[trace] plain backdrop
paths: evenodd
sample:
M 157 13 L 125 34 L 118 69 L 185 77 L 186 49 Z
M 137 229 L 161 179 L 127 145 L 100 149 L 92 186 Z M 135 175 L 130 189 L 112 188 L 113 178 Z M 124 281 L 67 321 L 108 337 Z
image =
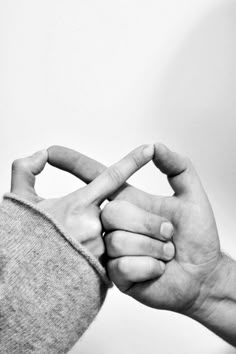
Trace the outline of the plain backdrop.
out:
M 160 141 L 165 143 L 173 149 L 191 157 L 201 177 L 215 211 L 222 247 L 226 253 L 236 257 L 235 213 L 236 179 L 235 135 L 236 99 L 236 2 L 232 0 L 99 0 L 20 0 L 0 0 L 0 130 L 1 194 L 9 190 L 11 162 L 16 158 L 25 156 L 54 144 L 60 144 L 79 150 L 109 165 L 139 144 Z M 102 309 L 95 321 L 69 354 L 99 354 L 230 354 L 236 351 L 199 324 L 178 314 L 150 309 L 120 293 L 114 288 L 110 292 Z M 71 176 L 48 167 L 37 180 L 37 191 L 44 196 L 60 196 L 84 185 Z M 152 193 L 171 194 L 170 189 L 164 177 L 150 164 L 131 179 L 132 183 Z

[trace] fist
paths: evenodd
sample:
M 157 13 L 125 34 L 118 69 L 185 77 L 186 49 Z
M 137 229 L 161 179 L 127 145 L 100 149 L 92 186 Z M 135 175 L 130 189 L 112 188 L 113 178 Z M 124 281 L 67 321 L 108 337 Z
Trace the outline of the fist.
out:
M 108 263 L 108 272 L 111 278 L 120 290 L 125 292 L 131 287 L 133 283 L 141 282 L 147 279 L 155 279 L 160 277 L 163 273 L 165 269 L 165 263 L 172 259 L 175 253 L 174 245 L 171 241 L 174 231 L 173 225 L 165 218 L 146 211 L 126 201 L 113 201 L 106 205 L 102 212 L 101 217 L 104 228 L 106 231 L 105 241 L 107 253 L 110 259 Z

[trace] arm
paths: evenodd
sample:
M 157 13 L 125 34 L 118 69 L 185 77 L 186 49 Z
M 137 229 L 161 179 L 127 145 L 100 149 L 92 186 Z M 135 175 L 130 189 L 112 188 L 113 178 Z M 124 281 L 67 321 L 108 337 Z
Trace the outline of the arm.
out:
M 198 321 L 236 347 L 236 263 L 228 257 L 221 254 L 217 229 L 211 207 L 192 164 L 181 156 L 168 150 L 165 146 L 157 144 L 155 148 L 154 162 L 159 169 L 168 176 L 169 181 L 176 194 L 171 197 L 163 197 L 150 195 L 127 184 L 109 198 L 112 202 L 108 204 L 103 211 L 102 216 L 108 230 L 105 240 L 108 253 L 110 257 L 109 268 L 110 276 L 115 283 L 122 291 L 148 306 L 180 312 Z M 52 152 L 52 165 L 56 163 L 63 169 L 72 173 L 88 183 L 104 170 L 105 166 L 77 152 L 63 147 L 53 147 Z M 160 243 L 155 244 L 154 235 L 156 231 L 156 220 L 152 215 L 161 215 L 172 221 L 176 229 L 173 239 L 177 251 L 173 260 L 166 264 L 166 269 L 161 278 L 155 259 L 167 260 Z M 153 217 L 147 219 L 147 212 Z M 133 220 L 139 221 L 135 226 Z M 145 233 L 150 237 L 143 238 Z M 83 165 L 89 167 L 83 169 Z M 57 151 L 61 152 L 56 156 Z
M 149 211 L 149 227 L 145 231 L 143 227 L 147 219 L 145 208 L 137 210 L 132 204 L 128 205 L 120 202 L 111 202 L 106 205 L 102 213 L 102 218 L 107 234 L 105 238 L 107 250 L 110 257 L 108 264 L 108 272 L 111 278 L 121 291 L 150 307 L 174 311 L 190 317 L 198 321 L 231 344 L 236 346 L 236 263 L 228 257 L 222 254 L 215 220 L 211 206 L 192 163 L 187 159 L 178 154 L 171 151 L 163 145 L 157 144 L 155 148 L 154 162 L 161 172 L 167 175 L 170 184 L 174 191 L 174 195 L 170 197 L 157 196 Z M 129 240 L 129 252 L 122 250 L 123 239 L 128 239 L 127 229 L 132 232 L 132 220 L 137 220 L 135 233 L 149 235 L 150 229 L 155 229 L 153 214 L 162 215 L 171 221 L 175 228 L 174 234 L 172 239 L 175 246 L 175 256 L 165 267 L 165 271 L 160 277 L 155 274 L 156 265 L 147 258 L 151 256 L 146 249 L 142 249 L 142 256 L 146 255 L 145 263 L 140 257 L 136 259 L 137 249 L 137 243 L 133 238 Z M 139 274 L 135 274 L 133 265 L 134 259 L 139 270 Z M 114 234 L 114 230 L 119 230 L 118 236 Z M 129 214 L 129 220 L 124 216 Z M 132 209 L 132 214 L 127 212 Z M 142 274 L 142 279 L 138 278 Z
M 62 198 L 47 200 L 39 197 L 34 190 L 35 176 L 43 170 L 48 158 L 48 151 L 41 151 L 29 157 L 17 160 L 13 164 L 11 194 L 6 194 L 0 206 L 0 352 L 17 353 L 41 352 L 46 353 L 66 353 L 78 340 L 94 319 L 103 303 L 110 283 L 107 278 L 105 270 L 98 259 L 102 254 L 104 249 L 99 227 L 100 223 L 95 213 L 91 214 L 89 220 L 85 212 L 80 209 L 75 213 L 78 203 L 83 202 L 84 196 L 78 192 Z M 78 202 L 74 203 L 77 196 Z
M 100 204 L 111 194 L 124 184 L 126 179 L 145 164 L 150 161 L 153 155 L 153 146 L 142 146 L 132 152 L 119 162 L 107 170 L 87 186 L 61 198 L 46 200 L 38 196 L 34 190 L 35 176 L 42 171 L 48 159 L 54 160 L 51 155 L 44 151 L 23 159 L 18 160 L 13 164 L 12 179 L 12 194 L 7 194 L 0 208 L 0 253 L 1 257 L 0 292 L 0 351 L 14 353 L 26 352 L 65 353 L 73 346 L 94 319 L 104 300 L 109 283 L 105 270 L 99 261 L 104 251 L 102 236 L 102 226 L 100 220 Z
M 76 243 L 71 242 L 70 237 L 63 228 L 58 226 L 57 222 L 33 205 L 9 193 L 5 197 L 0 207 L 0 255 L 1 265 L 0 288 L 0 352 L 19 353 L 40 352 L 49 353 L 66 353 L 77 341 L 94 319 L 103 303 L 107 291 L 108 283 L 103 268 L 91 253 Z

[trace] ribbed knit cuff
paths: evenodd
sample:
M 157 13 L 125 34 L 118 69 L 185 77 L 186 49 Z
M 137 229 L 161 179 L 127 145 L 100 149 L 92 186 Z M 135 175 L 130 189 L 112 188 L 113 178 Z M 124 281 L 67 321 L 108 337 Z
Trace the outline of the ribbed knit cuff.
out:
M 102 279 L 108 287 L 112 287 L 112 283 L 108 278 L 105 269 L 94 255 L 85 247 L 80 243 L 70 236 L 70 234 L 66 231 L 64 227 L 57 222 L 51 215 L 35 205 L 12 193 L 5 193 L 3 197 L 4 200 L 9 199 L 16 202 L 26 206 L 30 208 L 40 215 L 44 219 L 48 222 L 52 224 L 62 237 L 85 258 L 98 273 Z
M 67 353 L 73 346 L 94 320 L 104 301 L 110 282 L 107 277 L 104 269 L 97 259 L 84 247 L 78 243 L 48 214 L 13 194 L 6 194 L 3 201 L 0 205 L 0 353 L 9 354 L 27 354 L 32 353 L 43 354 L 47 353 L 54 354 Z

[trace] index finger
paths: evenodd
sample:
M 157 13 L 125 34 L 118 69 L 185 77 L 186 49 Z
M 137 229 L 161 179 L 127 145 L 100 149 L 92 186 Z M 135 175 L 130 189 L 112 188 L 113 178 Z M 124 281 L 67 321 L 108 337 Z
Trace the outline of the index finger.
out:
M 77 151 L 61 146 L 55 145 L 48 148 L 48 163 L 53 166 L 60 169 L 70 173 L 74 175 L 84 182 L 88 184 L 104 171 L 108 168 L 101 163 Z
M 60 169 L 70 173 L 77 177 L 88 185 L 91 182 L 103 172 L 106 170 L 107 166 L 79 152 L 63 146 L 54 145 L 48 148 L 48 163 L 53 166 Z M 157 202 L 157 197 L 140 190 L 132 186 L 125 182 L 122 187 L 117 191 L 109 196 L 109 200 L 119 199 L 126 200 L 148 211 L 153 211 L 153 206 L 155 205 L 154 212 L 159 212 L 159 208 Z
M 107 169 L 93 181 L 87 186 L 88 199 L 90 203 L 100 204 L 112 194 L 118 190 L 126 181 L 129 177 L 146 164 L 153 158 L 154 152 L 154 145 L 142 145 L 131 152 L 121 160 Z

